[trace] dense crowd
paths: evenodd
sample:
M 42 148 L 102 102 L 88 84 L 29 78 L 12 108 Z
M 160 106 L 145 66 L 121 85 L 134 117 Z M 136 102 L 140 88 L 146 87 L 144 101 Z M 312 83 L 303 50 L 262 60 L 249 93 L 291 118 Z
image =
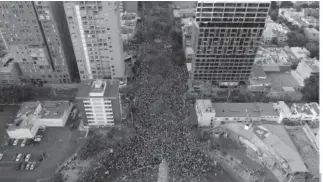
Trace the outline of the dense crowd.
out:
M 122 103 L 129 105 L 132 118 L 128 118 L 125 125 L 130 126 L 134 129 L 136 135 L 128 140 L 118 143 L 113 147 L 114 152 L 105 155 L 101 157 L 100 161 L 103 165 L 109 171 L 119 170 L 125 173 L 131 173 L 131 171 L 148 166 L 156 166 L 165 158 L 169 166 L 170 181 L 174 181 L 178 182 L 183 181 L 203 181 L 206 172 L 212 168 L 212 162 L 200 151 L 191 127 L 183 121 L 189 116 L 189 105 L 184 105 L 184 96 L 187 89 L 186 86 L 188 74 L 185 66 L 178 66 L 172 63 L 168 56 L 169 50 L 157 44 L 163 45 L 166 42 L 170 42 L 169 37 L 161 37 L 161 42 L 152 40 L 149 43 L 146 39 L 139 49 L 142 59 L 140 61 L 138 74 L 132 84 L 137 88 L 130 91 L 131 99 L 128 98 L 128 103 Z M 154 56 L 147 56 L 149 49 L 155 47 L 161 47 Z

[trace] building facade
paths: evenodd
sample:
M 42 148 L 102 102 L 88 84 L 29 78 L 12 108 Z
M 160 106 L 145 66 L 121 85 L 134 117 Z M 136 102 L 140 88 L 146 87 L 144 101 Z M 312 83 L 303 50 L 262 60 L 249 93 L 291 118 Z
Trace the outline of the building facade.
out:
M 18 64 L 19 63 L 14 62 L 14 60 L 11 54 L 9 53 L 4 53 L 3 57 L 0 58 L 0 86 L 6 86 L 14 84 L 19 84 L 20 82 L 21 76 L 21 70 Z
M 249 77 L 252 66 L 254 62 L 255 55 L 265 27 L 266 18 L 269 10 L 270 2 L 248 3 L 228 3 L 224 1 L 220 1 L 215 3 L 207 2 L 197 2 L 196 18 L 193 27 L 193 35 L 192 42 L 194 54 L 192 64 L 192 72 L 189 79 L 189 88 L 194 89 L 196 85 L 206 82 L 211 82 L 215 85 L 223 85 L 244 83 Z
M 96 126 L 100 127 L 109 126 L 113 126 L 117 123 L 121 121 L 122 108 L 121 107 L 121 101 L 119 93 L 119 81 L 113 80 L 108 81 L 104 80 L 97 80 L 90 82 L 79 89 L 79 91 L 77 94 L 76 99 L 80 100 L 83 104 L 86 115 L 88 126 Z
M 279 120 L 279 114 L 275 109 L 273 103 L 212 103 L 211 100 L 196 100 L 195 109 L 199 126 L 204 126 L 209 127 L 207 126 L 215 127 L 223 123 L 231 123 L 258 122 L 260 121 L 272 123 L 277 123 Z
M 0 19 L 1 31 L 10 52 L 13 54 L 15 62 L 18 62 L 20 66 L 25 79 L 34 83 L 71 83 L 75 78 L 77 70 L 74 53 L 71 47 L 71 42 L 64 13 L 62 2 L 1 2 L 0 5 L 3 16 Z
M 125 65 L 123 55 L 123 44 L 121 35 L 120 12 L 118 6 L 118 2 L 96 1 L 95 2 L 89 1 L 72 1 L 64 2 L 64 7 L 73 45 L 80 77 L 81 81 L 103 78 L 110 78 L 123 79 L 125 72 Z

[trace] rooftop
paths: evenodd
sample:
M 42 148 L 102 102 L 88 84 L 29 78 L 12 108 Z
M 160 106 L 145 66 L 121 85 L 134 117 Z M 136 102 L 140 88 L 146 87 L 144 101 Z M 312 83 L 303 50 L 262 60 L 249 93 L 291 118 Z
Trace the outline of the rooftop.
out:
M 102 80 L 102 83 L 99 84 L 95 85 L 98 86 L 99 87 L 93 87 L 95 86 L 94 82 L 91 81 L 87 84 L 79 85 L 78 91 L 76 94 L 76 99 L 81 99 L 93 97 L 93 98 L 97 97 L 99 98 L 103 97 L 108 98 L 116 98 L 118 97 L 119 89 L 119 81 L 115 80 Z M 90 96 L 90 93 L 101 92 L 104 91 L 103 96 Z M 104 90 L 101 84 L 104 83 L 106 84 L 106 88 Z
M 256 64 L 282 64 L 284 65 L 291 64 L 290 60 L 292 57 L 291 53 L 285 50 L 289 48 L 269 47 L 260 47 L 257 52 L 257 55 L 255 60 Z
M 251 74 L 253 78 L 265 77 L 266 78 L 267 76 L 262 67 L 263 66 L 253 66 L 252 69 Z
M 308 105 L 309 104 L 303 103 L 292 103 L 294 104 L 289 104 L 290 107 L 292 111 L 296 111 L 298 113 L 302 113 L 308 115 L 312 115 L 315 113 L 312 113 L 311 109 L 313 108 Z M 318 109 L 317 107 L 316 109 Z
M 275 110 L 272 103 L 212 103 L 212 106 L 215 110 L 216 116 L 219 117 L 252 117 L 271 116 L 278 116 L 278 114 Z
M 191 48 L 193 47 L 186 47 L 185 52 L 186 55 L 190 55 L 194 53 L 193 49 Z
M 41 112 L 40 113 L 42 119 L 57 118 L 61 118 L 64 114 L 66 110 L 70 107 L 70 102 L 68 101 L 46 101 L 42 103 L 42 108 L 43 108 Z
M 253 129 L 254 133 L 265 143 L 276 151 L 276 153 L 284 159 L 285 159 L 291 171 L 296 172 L 308 172 L 307 168 L 304 164 L 304 162 L 301 157 L 289 136 L 283 125 L 271 125 L 267 124 L 267 125 L 258 126 L 254 128 Z M 261 134 L 262 132 L 263 130 L 265 134 L 265 135 Z M 262 130 L 259 133 L 258 130 Z
M 320 70 L 318 65 L 320 65 L 316 63 L 312 60 L 306 60 L 304 61 L 306 64 L 307 65 L 312 69 L 312 72 L 319 72 Z
M 273 88 L 279 89 L 283 87 L 293 87 L 297 88 L 301 86 L 299 84 L 291 74 L 292 73 L 284 73 L 278 72 L 276 73 L 265 73 L 267 74 L 267 78 L 266 80 L 273 84 L 270 86 Z
M 23 103 L 22 103 L 18 112 L 15 119 L 13 124 L 9 126 L 10 127 L 6 130 L 10 131 L 15 130 L 21 128 L 32 128 L 32 127 L 37 119 L 38 113 L 40 111 L 39 109 L 36 113 L 36 109 L 38 108 L 40 109 L 40 107 L 38 107 L 40 104 L 40 102 L 25 102 Z

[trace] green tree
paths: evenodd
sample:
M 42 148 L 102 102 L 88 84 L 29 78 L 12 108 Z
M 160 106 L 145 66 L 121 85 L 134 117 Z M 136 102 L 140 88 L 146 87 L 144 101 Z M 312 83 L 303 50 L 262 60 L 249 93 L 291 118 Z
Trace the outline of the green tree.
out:
M 302 90 L 303 95 L 303 99 L 307 102 L 318 102 L 319 104 L 319 76 L 312 76 L 306 79 L 305 78 L 304 84 L 304 88 Z
M 298 31 L 293 31 L 287 34 L 288 38 L 288 42 L 287 40 L 289 46 L 292 47 L 301 47 L 305 46 L 307 42 L 305 36 L 301 33 Z
M 319 44 L 315 42 L 310 42 L 306 44 L 305 47 L 310 53 L 310 57 L 317 57 L 319 54 Z

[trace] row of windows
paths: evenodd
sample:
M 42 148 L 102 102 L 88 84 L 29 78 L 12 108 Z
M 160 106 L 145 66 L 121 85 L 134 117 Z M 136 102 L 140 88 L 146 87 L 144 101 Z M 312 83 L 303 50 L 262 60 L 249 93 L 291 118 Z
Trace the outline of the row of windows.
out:
M 268 7 L 271 5 L 268 3 L 197 3 L 197 7 Z
M 256 12 L 252 13 L 245 13 L 247 14 L 243 13 L 212 13 L 206 12 L 208 13 L 198 13 L 197 12 L 196 17 L 201 18 L 201 17 L 210 18 L 222 18 L 226 17 L 239 18 L 252 17 L 258 18 L 259 17 L 265 17 L 266 19 L 267 14 L 265 13 L 260 13 Z
M 245 62 L 235 63 L 227 63 L 220 61 L 222 60 L 217 60 L 217 62 L 211 63 L 197 63 L 194 65 L 199 66 L 204 66 L 209 67 L 222 66 L 226 67 L 227 66 L 251 66 L 254 64 L 252 63 Z
M 218 22 L 225 23 L 225 22 L 229 23 L 233 22 L 237 22 L 242 23 L 240 22 L 249 23 L 258 23 L 265 22 L 265 19 L 263 18 L 196 18 L 196 21 L 199 22 L 216 22 L 214 23 Z
M 224 81 L 246 81 L 244 80 L 248 79 L 249 76 L 243 76 L 237 77 L 239 76 L 231 77 L 213 77 L 199 76 L 195 76 L 194 79 L 197 80 L 216 80 L 221 81 L 219 80 Z

